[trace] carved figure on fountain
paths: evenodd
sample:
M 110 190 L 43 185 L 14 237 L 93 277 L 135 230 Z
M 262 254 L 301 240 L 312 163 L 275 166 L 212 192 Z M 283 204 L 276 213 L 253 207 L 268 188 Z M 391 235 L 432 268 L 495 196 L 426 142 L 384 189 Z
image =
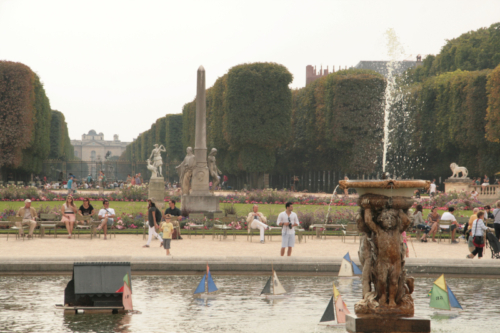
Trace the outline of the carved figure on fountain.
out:
M 361 207 L 357 221 L 358 230 L 364 233 L 360 243 L 359 257 L 363 268 L 363 299 L 355 305 L 355 311 L 357 315 L 384 315 L 413 316 L 414 310 L 411 295 L 413 288 L 413 278 L 407 278 L 404 263 L 405 253 L 401 233 L 407 229 L 411 223 L 407 213 L 413 202 L 403 197 L 391 197 L 375 194 L 365 194 L 358 199 L 358 203 Z

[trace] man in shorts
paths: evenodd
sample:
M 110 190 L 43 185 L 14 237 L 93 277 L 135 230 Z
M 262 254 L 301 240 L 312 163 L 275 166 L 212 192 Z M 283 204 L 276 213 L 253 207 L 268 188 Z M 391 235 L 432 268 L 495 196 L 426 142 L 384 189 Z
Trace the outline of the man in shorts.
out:
M 293 211 L 293 204 L 290 202 L 286 202 L 286 209 L 284 212 L 280 213 L 277 220 L 277 224 L 282 227 L 282 239 L 281 256 L 284 256 L 285 248 L 288 248 L 287 256 L 291 256 L 292 250 L 293 245 L 294 247 L 295 239 L 295 231 L 294 226 L 299 226 L 299 221 L 297 215 Z
M 451 225 L 449 226 L 451 233 L 451 243 L 454 244 L 460 243 L 457 241 L 455 239 L 456 228 L 458 227 L 458 223 L 455 218 L 453 214 L 454 210 L 455 210 L 454 207 L 449 207 L 447 212 L 443 213 L 443 214 L 440 220 L 443 221 L 451 221 Z M 439 227 L 443 229 L 448 228 L 448 226 L 441 226 Z
M 103 229 L 104 235 L 104 240 L 108 239 L 107 238 L 107 228 L 112 226 L 114 222 L 115 214 L 115 213 L 114 209 L 110 208 L 109 207 L 109 202 L 107 199 L 103 199 L 103 208 L 99 211 L 98 216 L 101 221 L 101 224 L 96 228 L 99 229 Z

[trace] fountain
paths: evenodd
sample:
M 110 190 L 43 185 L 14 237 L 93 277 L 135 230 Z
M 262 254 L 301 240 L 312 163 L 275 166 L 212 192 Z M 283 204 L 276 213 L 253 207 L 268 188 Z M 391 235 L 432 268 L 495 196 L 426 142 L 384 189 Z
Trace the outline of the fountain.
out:
M 405 251 L 403 246 L 401 233 L 409 227 L 411 222 L 407 212 L 413 203 L 411 197 L 415 189 L 422 188 L 429 189 L 430 181 L 418 180 L 398 180 L 386 179 L 384 180 L 344 180 L 339 182 L 341 189 L 355 188 L 359 195 L 358 204 L 360 208 L 357 223 L 358 230 L 363 233 L 358 254 L 363 270 L 362 281 L 363 299 L 355 305 L 355 315 L 348 315 L 346 324 L 347 332 L 430 332 L 430 320 L 413 317 L 414 313 L 414 304 L 411 295 L 414 288 L 414 279 L 407 275 L 405 268 Z

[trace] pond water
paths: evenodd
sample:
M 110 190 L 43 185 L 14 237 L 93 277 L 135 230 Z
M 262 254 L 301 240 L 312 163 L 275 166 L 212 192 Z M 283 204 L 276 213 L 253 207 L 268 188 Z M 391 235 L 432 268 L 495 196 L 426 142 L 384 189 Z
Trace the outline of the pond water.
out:
M 335 282 L 349 309 L 353 313 L 353 304 L 361 298 L 361 285 L 359 280 L 306 276 L 280 276 L 280 281 L 291 296 L 283 300 L 266 300 L 258 297 L 269 276 L 215 276 L 214 280 L 223 296 L 213 300 L 202 300 L 194 298 L 192 294 L 202 276 L 132 276 L 134 308 L 142 313 L 129 315 L 121 314 L 114 315 L 102 314 L 64 315 L 63 311 L 55 309 L 53 305 L 63 303 L 64 289 L 70 278 L 66 276 L 0 276 L 0 332 L 196 332 L 344 332 L 345 329 L 317 326 L 332 294 L 332 280 Z M 498 323 L 500 316 L 500 279 L 488 279 L 447 278 L 447 282 L 464 308 L 464 312 L 458 317 L 450 319 L 433 315 L 433 310 L 429 308 L 429 298 L 427 294 L 436 278 L 416 278 L 414 295 L 417 316 L 431 318 L 432 332 L 499 332 Z

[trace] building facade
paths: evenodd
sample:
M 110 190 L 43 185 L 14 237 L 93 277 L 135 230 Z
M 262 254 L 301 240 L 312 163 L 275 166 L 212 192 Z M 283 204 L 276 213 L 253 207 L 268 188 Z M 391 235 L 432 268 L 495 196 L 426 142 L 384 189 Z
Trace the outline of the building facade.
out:
M 389 74 L 389 67 L 392 67 L 393 75 L 400 75 L 410 68 L 422 65 L 422 58 L 419 54 L 416 58 L 416 61 L 411 60 L 395 61 L 392 62 L 388 61 L 361 61 L 354 67 L 357 69 L 366 69 L 373 70 L 381 74 L 387 78 Z
M 319 71 L 317 71 L 316 66 L 308 65 L 306 67 L 306 86 L 311 83 L 318 79 L 331 73 L 335 72 L 335 66 L 332 66 L 332 72 L 329 72 L 329 68 L 323 69 L 321 65 L 321 67 Z M 343 70 L 341 66 L 339 66 L 339 70 Z M 347 66 L 345 66 L 345 69 L 347 69 Z
M 126 146 L 131 142 L 124 142 L 120 141 L 118 135 L 115 134 L 112 141 L 104 140 L 104 136 L 102 132 L 97 134 L 95 130 L 91 130 L 86 134 L 82 134 L 82 140 L 71 140 L 72 146 L 73 144 L 75 156 L 83 161 L 92 161 L 105 160 L 106 155 L 108 154 L 108 158 L 115 156 L 119 157 L 126 149 Z

